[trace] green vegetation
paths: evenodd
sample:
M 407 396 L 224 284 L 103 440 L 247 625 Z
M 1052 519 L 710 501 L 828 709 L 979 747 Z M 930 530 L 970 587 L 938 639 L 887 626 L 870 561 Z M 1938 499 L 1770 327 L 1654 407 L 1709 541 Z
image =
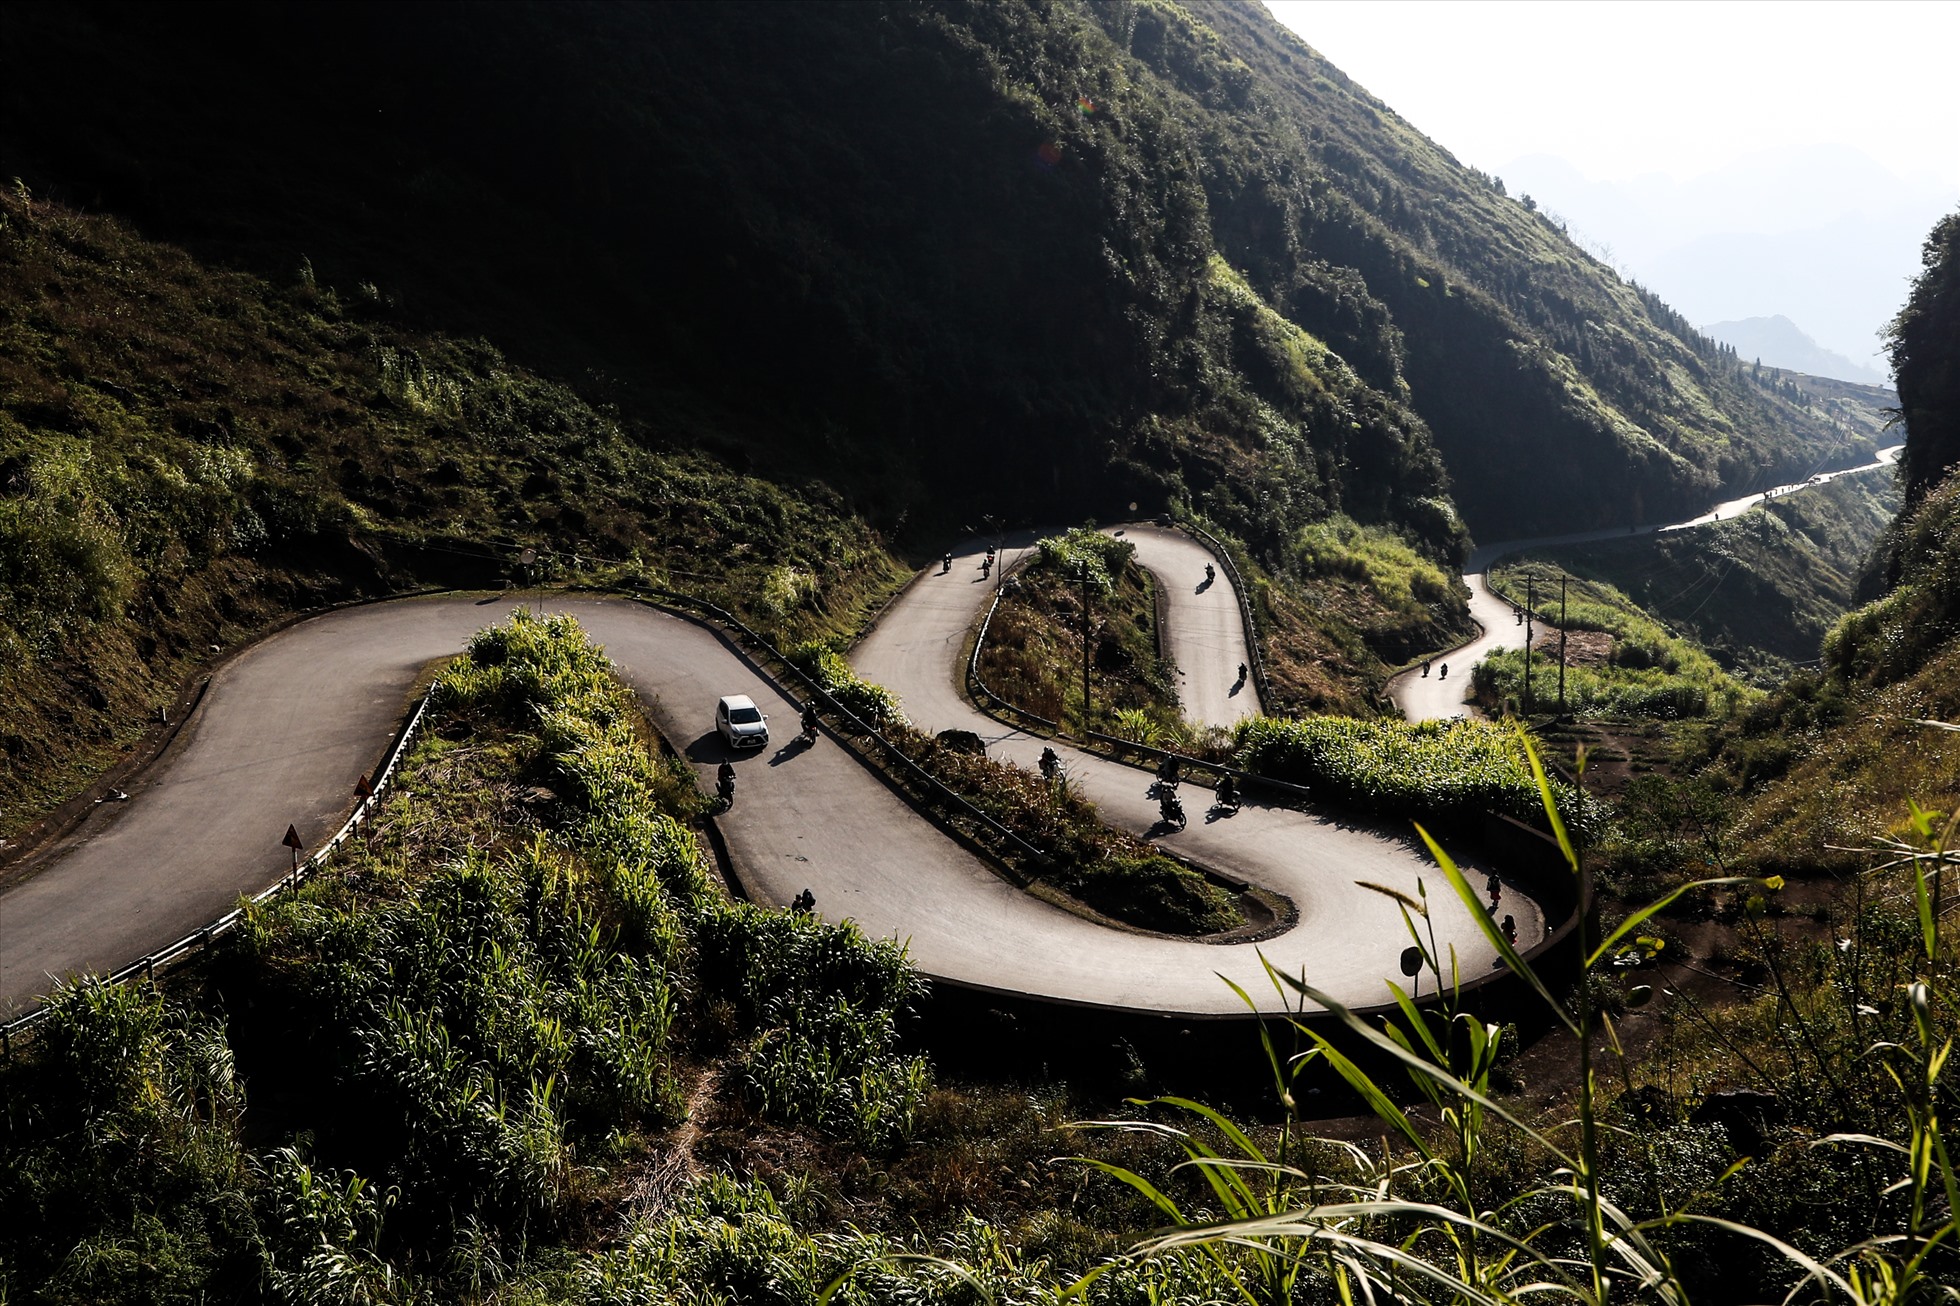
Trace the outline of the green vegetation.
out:
M 1821 671 L 1795 677 L 1711 744 L 1710 773 L 1746 796 L 1738 830 L 1757 855 L 1804 867 L 1842 867 L 1848 860 L 1842 849 L 1897 831 L 1905 801 L 1910 796 L 1946 809 L 1960 796 L 1960 736 L 1918 723 L 1960 718 L 1960 648 L 1953 642 L 1955 553 L 1952 525 L 1960 511 L 1960 481 L 1950 480 L 1926 493 L 1895 530 L 1891 553 L 1904 578 L 1888 595 L 1846 616 L 1826 640 Z
M 1189 731 L 1179 712 L 1172 668 L 1159 657 L 1155 587 L 1151 576 L 1134 562 L 1135 546 L 1096 530 L 1080 527 L 1039 542 L 1032 558 L 1005 582 L 1005 595 L 992 620 L 978 666 L 983 683 L 1010 703 L 1048 719 L 1080 727 L 1082 716 L 1082 666 L 1085 574 L 1093 634 L 1092 703 L 1096 713 L 1090 727 L 1160 746 L 1182 740 Z
M 1329 616 L 1336 615 L 1354 630 L 1369 650 L 1388 663 L 1400 663 L 1421 652 L 1449 645 L 1470 630 L 1463 614 L 1463 589 L 1453 572 L 1419 551 L 1409 540 L 1388 527 L 1361 525 L 1340 514 L 1300 529 L 1285 546 L 1278 570 Z
M 1379 816 L 1417 816 L 1433 822 L 1476 817 L 1494 811 L 1529 820 L 1538 813 L 1538 795 L 1523 739 L 1512 727 L 1463 719 L 1414 723 L 1333 717 L 1287 720 L 1261 717 L 1238 726 L 1236 763 L 1246 770 L 1307 786 L 1321 799 L 1354 806 Z M 1576 794 L 1560 798 L 1570 820 L 1576 811 Z
M 1235 929 L 1247 923 L 1244 911 L 1234 896 L 1199 872 L 1159 853 L 1149 842 L 1102 822 L 1095 807 L 1060 773 L 1052 779 L 988 756 L 977 737 L 930 736 L 907 723 L 888 690 L 861 679 L 836 652 L 814 642 L 790 651 L 788 656 L 922 770 L 1038 852 L 1031 858 L 1013 844 L 1001 844 L 984 831 L 965 829 L 989 845 L 995 856 L 1039 887 L 1111 920 L 1149 930 L 1178 935 L 1206 935 Z M 1073 547 L 1095 549 L 1126 566 L 1133 547 L 1086 530 Z M 1091 584 L 1099 577 L 1113 595 L 1121 586 L 1107 571 L 1092 571 Z M 892 776 L 899 784 L 917 787 L 913 774 L 894 767 Z M 930 803 L 937 796 L 923 791 L 918 797 Z M 965 825 L 959 813 L 952 813 L 955 824 Z M 1107 550 L 1095 540 L 1118 545 Z
M 844 630 L 904 575 L 875 536 L 818 483 L 796 490 L 736 473 L 697 453 L 651 453 L 642 432 L 511 363 L 490 346 L 422 335 L 380 319 L 359 295 L 343 297 L 311 278 L 283 287 L 207 267 L 116 224 L 9 191 L 0 198 L 0 636 L 0 835 L 15 834 L 113 758 L 215 645 L 235 646 L 295 610 L 432 583 L 484 586 L 542 578 L 669 583 L 715 599 L 785 640 Z M 542 555 L 528 570 L 518 560 L 527 545 Z
M 1115 1172 L 1156 1204 L 1169 1225 L 1138 1245 L 1139 1254 L 1179 1262 L 1202 1257 L 1246 1301 L 1476 1302 L 1789 1299 L 1879 1304 L 1946 1299 L 1960 1273 L 1959 1178 L 1941 1124 L 1945 1066 L 1960 1011 L 1947 995 L 1957 954 L 1935 923 L 1936 869 L 1946 856 L 1941 814 L 1916 812 L 1911 830 L 1880 871 L 1887 904 L 1864 911 L 1841 944 L 1795 942 L 1762 921 L 1766 896 L 1783 882 L 1729 876 L 1682 885 L 1603 931 L 1581 930 L 1584 976 L 1563 999 L 1505 943 L 1445 851 L 1431 843 L 1444 877 L 1515 975 L 1533 989 L 1577 1053 L 1576 1116 L 1540 1123 L 1502 1094 L 1506 1035 L 1454 993 L 1454 960 L 1435 949 L 1425 900 L 1404 903 L 1411 939 L 1445 1001 L 1420 1009 L 1393 983 L 1400 1013 L 1377 1026 L 1339 1010 L 1346 1040 L 1295 1021 L 1306 1056 L 1285 1060 L 1266 1042 L 1276 1090 L 1290 1109 L 1307 1068 L 1329 1067 L 1368 1105 L 1387 1135 L 1380 1151 L 1322 1138 L 1291 1119 L 1277 1136 L 1233 1129 L 1216 1113 L 1183 1099 L 1166 1099 L 1206 1131 L 1191 1135 L 1163 1122 L 1117 1124 L 1174 1137 L 1212 1191 L 1195 1210 L 1134 1169 Z M 1744 896 L 1744 932 L 1770 989 L 1759 999 L 1713 1014 L 1688 994 L 1616 977 L 1629 956 L 1650 963 L 1667 945 L 1648 931 L 1654 914 L 1700 891 Z M 1661 1047 L 1628 1047 L 1644 1008 L 1664 1001 L 1675 1010 Z M 1575 876 L 1581 864 L 1533 757 L 1545 811 Z M 1307 982 L 1272 973 L 1281 993 L 1333 1006 Z M 1723 1097 L 1707 1090 L 1741 1081 L 1751 1092 Z M 1425 1109 L 1421 1115 L 1402 1106 L 1411 1088 Z
M 1568 582 L 1564 610 L 1566 634 L 1565 707 L 1581 715 L 1682 719 L 1733 711 L 1753 695 L 1746 687 L 1732 679 L 1699 647 L 1674 635 L 1611 585 L 1581 579 Z M 1544 563 L 1525 563 L 1494 570 L 1489 578 L 1493 591 L 1522 609 L 1528 596 L 1536 598 L 1535 617 L 1540 624 L 1534 659 L 1531 702 L 1524 701 L 1524 650 L 1502 650 L 1485 658 L 1472 672 L 1478 702 L 1487 709 L 1546 711 L 1558 706 L 1558 633 L 1550 624 L 1560 616 L 1559 569 Z

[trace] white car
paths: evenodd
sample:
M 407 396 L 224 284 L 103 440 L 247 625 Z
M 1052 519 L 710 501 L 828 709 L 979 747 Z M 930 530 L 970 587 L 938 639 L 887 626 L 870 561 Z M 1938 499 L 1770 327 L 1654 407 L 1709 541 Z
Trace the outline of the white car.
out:
M 730 695 L 719 698 L 716 711 L 716 728 L 728 746 L 737 749 L 753 749 L 765 747 L 768 742 L 767 718 L 748 695 Z

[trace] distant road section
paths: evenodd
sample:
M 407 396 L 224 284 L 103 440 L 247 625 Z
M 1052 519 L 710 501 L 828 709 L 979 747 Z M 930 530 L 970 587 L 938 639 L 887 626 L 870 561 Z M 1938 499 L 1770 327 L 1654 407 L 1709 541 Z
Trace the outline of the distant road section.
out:
M 1525 631 L 1515 620 L 1511 606 L 1488 590 L 1487 571 L 1501 558 L 1536 549 L 1637 538 L 1646 535 L 1684 530 L 1734 518 L 1774 500 L 1843 477 L 1893 467 L 1904 450 L 1903 443 L 1877 450 L 1872 461 L 1852 468 L 1815 474 L 1804 480 L 1759 491 L 1721 503 L 1700 516 L 1682 522 L 1646 524 L 1624 529 L 1606 529 L 1504 542 L 1478 547 L 1466 562 L 1463 578 L 1471 593 L 1470 614 L 1484 629 L 1480 637 L 1432 659 L 1437 667 L 1447 664 L 1451 672 L 1446 682 L 1436 676 L 1434 667 L 1427 678 L 1418 667 L 1390 679 L 1386 692 L 1411 721 L 1482 715 L 1468 701 L 1470 668 L 1494 649 L 1524 647 Z
M 1069 778 L 1108 820 L 1212 869 L 1273 890 L 1294 902 L 1300 918 L 1293 930 L 1258 945 L 1152 940 L 1094 927 L 1068 960 L 1029 957 L 1021 941 L 986 932 L 1012 950 L 1013 965 L 1000 964 L 993 987 L 1017 988 L 1056 964 L 1069 965 L 1085 989 L 1128 992 L 1124 1006 L 1198 1013 L 1228 1013 L 1243 1009 L 1216 976 L 1226 975 L 1258 996 L 1270 997 L 1259 954 L 1351 1005 L 1371 1005 L 1388 999 L 1386 984 L 1408 939 L 1395 902 L 1357 883 L 1366 880 L 1412 894 L 1427 884 L 1439 947 L 1456 949 L 1466 977 L 1486 973 L 1496 956 L 1405 823 L 1361 823 L 1348 815 L 1249 802 L 1234 816 L 1209 814 L 1210 791 L 1190 783 L 1182 787 L 1189 825 L 1175 834 L 1161 829 L 1149 772 L 1022 731 L 982 713 L 963 698 L 960 649 L 993 594 L 978 570 L 984 546 L 976 540 L 955 550 L 951 572 L 925 568 L 850 655 L 859 674 L 896 692 L 913 723 L 930 731 L 968 729 L 984 739 L 990 756 L 1033 770 L 1044 747 L 1054 747 Z M 1515 913 L 1521 946 L 1533 946 L 1546 935 L 1540 908 L 1515 888 L 1505 895 L 1505 911 Z M 1463 848 L 1453 850 L 1476 881 L 1488 870 Z M 1031 546 L 1032 535 L 1009 536 L 1006 556 Z M 1189 568 L 1185 555 L 1158 554 L 1159 564 Z M 1200 560 L 1192 583 L 1203 579 Z
M 1179 670 L 1177 685 L 1184 717 L 1197 725 L 1230 728 L 1241 720 L 1260 715 L 1261 708 L 1251 676 L 1240 677 L 1238 669 L 1248 662 L 1248 638 L 1237 593 L 1226 571 L 1203 544 L 1182 532 L 1149 524 L 1132 524 L 1108 529 L 1135 546 L 1137 562 L 1157 577 L 1165 594 L 1167 609 L 1158 615 L 1163 624 L 1167 655 Z M 1214 566 L 1214 579 L 1205 580 L 1206 564 Z

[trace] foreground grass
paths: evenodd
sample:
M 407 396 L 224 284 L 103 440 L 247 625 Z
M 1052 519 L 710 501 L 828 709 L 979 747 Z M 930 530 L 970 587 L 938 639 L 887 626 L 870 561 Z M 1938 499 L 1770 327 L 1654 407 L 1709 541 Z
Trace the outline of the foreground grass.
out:
M 1066 1092 L 941 1086 L 897 1038 L 919 985 L 897 950 L 840 927 L 724 901 L 683 821 L 701 805 L 685 772 L 646 753 L 631 700 L 564 619 L 522 620 L 482 635 L 441 681 L 441 716 L 360 844 L 303 892 L 266 907 L 167 998 L 152 986 L 69 990 L 36 1040 L 0 1070 L 0 1296 L 46 1302 L 816 1303 L 829 1284 L 854 1303 L 1086 1300 L 1098 1304 L 1382 1300 L 1731 1300 L 1800 1283 L 1808 1266 L 1758 1236 L 1768 1231 L 1816 1257 L 1812 1296 L 1900 1303 L 1953 1271 L 1937 1050 L 1957 1023 L 1943 995 L 1953 946 L 1934 929 L 1916 857 L 1942 856 L 1940 818 L 1919 817 L 1843 945 L 1813 946 L 1754 912 L 1773 884 L 1732 880 L 1769 994 L 1713 1012 L 1607 960 L 1663 948 L 1637 913 L 1589 948 L 1600 973 L 1548 1007 L 1586 1060 L 1574 1098 L 1539 1117 L 1500 1095 L 1511 1036 L 1462 1010 L 1407 1008 L 1385 1027 L 1299 1030 L 1308 1055 L 1272 1064 L 1286 1124 L 1240 1122 L 1176 1098 L 1074 1125 Z M 1311 1089 L 1343 1083 L 1380 1118 L 1366 1145 L 1316 1138 L 1295 1116 Z M 1623 1059 L 1613 1041 L 1652 1008 L 1667 1011 L 1664 1038 Z M 1420 900 L 1410 900 L 1412 935 L 1442 989 L 1450 960 L 1428 948 Z M 1710 1111 L 1735 1086 L 1764 1096 Z M 1398 1105 L 1411 1092 L 1433 1105 L 1420 1117 Z M 1367 1069 L 1343 1049 L 1372 1046 Z

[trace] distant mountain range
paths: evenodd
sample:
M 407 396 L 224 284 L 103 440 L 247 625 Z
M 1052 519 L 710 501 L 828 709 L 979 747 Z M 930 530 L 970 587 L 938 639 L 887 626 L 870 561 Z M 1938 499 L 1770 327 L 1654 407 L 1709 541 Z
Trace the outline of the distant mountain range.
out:
M 1543 154 L 1514 159 L 1499 170 L 1513 193 L 1526 193 L 1567 223 L 1574 238 L 1696 321 L 1730 321 L 1780 314 L 1802 324 L 1821 346 L 1868 370 L 1883 370 L 1879 334 L 1897 311 L 1920 264 L 1920 248 L 1927 231 L 1960 197 L 1931 180 L 1901 177 L 1852 146 L 1835 145 L 1762 150 L 1706 175 L 1683 178 L 1654 174 L 1610 180 L 1590 178 L 1572 161 Z
M 1888 378 L 1876 370 L 1862 365 L 1821 346 L 1786 316 L 1777 315 L 1706 324 L 1700 328 L 1709 337 L 1733 346 L 1740 358 L 1755 360 L 1781 369 L 1876 386 L 1887 385 Z

